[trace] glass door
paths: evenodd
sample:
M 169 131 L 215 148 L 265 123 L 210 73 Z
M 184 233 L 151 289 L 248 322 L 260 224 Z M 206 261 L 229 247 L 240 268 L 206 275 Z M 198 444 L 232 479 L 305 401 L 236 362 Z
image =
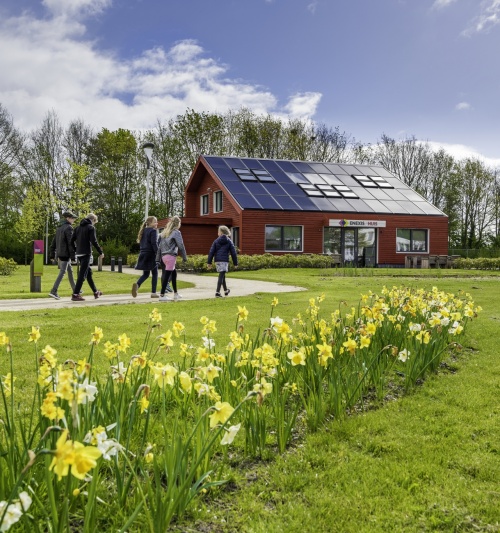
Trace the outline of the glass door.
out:
M 343 262 L 345 266 L 357 266 L 357 229 L 345 228 L 343 230 Z

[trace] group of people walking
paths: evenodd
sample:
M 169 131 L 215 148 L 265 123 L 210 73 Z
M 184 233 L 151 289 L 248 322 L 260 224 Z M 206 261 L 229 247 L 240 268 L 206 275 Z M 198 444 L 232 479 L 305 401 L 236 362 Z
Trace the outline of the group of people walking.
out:
M 177 289 L 177 273 L 176 268 L 177 256 L 181 256 L 183 263 L 187 261 L 186 250 L 180 230 L 182 220 L 177 216 L 173 216 L 163 231 L 158 235 L 158 219 L 150 215 L 141 226 L 136 240 L 141 249 L 135 269 L 144 271 L 132 286 L 132 296 L 136 298 L 142 284 L 151 276 L 151 298 L 156 298 L 160 301 L 178 301 L 182 299 Z M 51 245 L 51 258 L 58 258 L 60 270 L 57 278 L 49 294 L 53 298 L 59 300 L 58 288 L 66 272 L 73 292 L 71 300 L 76 302 L 85 300 L 82 295 L 82 286 L 86 279 L 96 300 L 103 295 L 93 281 L 91 265 L 93 261 L 92 247 L 96 248 L 100 258 L 104 258 L 104 253 L 97 240 L 95 226 L 99 218 L 91 212 L 82 220 L 77 228 L 73 231 L 73 225 L 77 217 L 68 211 L 62 214 L 64 219 L 57 231 Z M 226 226 L 219 226 L 217 239 L 212 243 L 207 260 L 207 268 L 211 268 L 214 261 L 218 276 L 215 297 L 222 298 L 221 289 L 227 297 L 230 291 L 226 283 L 226 273 L 229 269 L 229 258 L 231 257 L 234 267 L 238 265 L 236 249 L 230 238 L 230 229 Z M 75 284 L 71 263 L 78 259 L 79 265 L 79 273 Z M 158 281 L 158 268 L 162 269 L 160 294 L 157 293 Z M 166 295 L 173 292 L 172 297 Z
M 183 298 L 177 291 L 177 273 L 176 268 L 177 256 L 181 256 L 184 263 L 188 260 L 182 235 L 180 231 L 181 221 L 178 216 L 173 216 L 157 239 L 157 227 L 158 223 L 156 217 L 148 217 L 140 229 L 137 241 L 140 245 L 140 252 L 136 267 L 137 270 L 143 270 L 143 274 L 139 278 L 132 286 L 132 297 L 137 297 L 139 288 L 151 275 L 152 281 L 151 298 L 159 298 L 159 301 L 177 301 Z M 236 250 L 230 238 L 230 230 L 225 226 L 219 226 L 217 239 L 213 242 L 208 255 L 207 265 L 210 269 L 214 260 L 218 274 L 219 272 L 215 297 L 222 298 L 221 287 L 226 297 L 230 292 L 227 286 L 225 276 L 229 268 L 229 259 L 230 255 L 235 268 L 238 264 Z M 162 268 L 161 286 L 160 295 L 157 294 L 158 266 Z M 167 292 L 173 292 L 173 297 L 167 296 Z
M 72 226 L 77 217 L 72 212 L 68 211 L 62 214 L 64 219 L 59 227 L 51 244 L 51 258 L 58 258 L 60 271 L 49 294 L 53 298 L 59 300 L 58 288 L 66 272 L 73 292 L 71 301 L 84 301 L 81 288 L 86 279 L 96 299 L 101 298 L 102 292 L 96 286 L 93 280 L 91 265 L 93 261 L 92 247 L 96 248 L 100 258 L 104 258 L 104 253 L 97 240 L 95 226 L 99 218 L 93 213 L 88 214 L 74 231 Z M 78 259 L 79 269 L 77 280 L 75 284 L 71 263 Z

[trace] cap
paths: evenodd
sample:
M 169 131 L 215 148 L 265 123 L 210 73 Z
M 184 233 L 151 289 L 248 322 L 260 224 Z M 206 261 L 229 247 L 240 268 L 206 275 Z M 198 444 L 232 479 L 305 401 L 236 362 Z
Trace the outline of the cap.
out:
M 76 219 L 78 217 L 75 214 L 69 211 L 66 211 L 61 215 L 65 218 L 72 218 Z

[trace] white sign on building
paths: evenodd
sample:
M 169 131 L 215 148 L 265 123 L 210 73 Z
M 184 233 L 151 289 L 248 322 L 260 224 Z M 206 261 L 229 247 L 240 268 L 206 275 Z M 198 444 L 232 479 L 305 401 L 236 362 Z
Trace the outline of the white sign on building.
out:
M 359 227 L 382 228 L 386 228 L 386 221 L 376 220 L 361 220 L 339 219 L 329 219 L 329 226 L 348 227 Z

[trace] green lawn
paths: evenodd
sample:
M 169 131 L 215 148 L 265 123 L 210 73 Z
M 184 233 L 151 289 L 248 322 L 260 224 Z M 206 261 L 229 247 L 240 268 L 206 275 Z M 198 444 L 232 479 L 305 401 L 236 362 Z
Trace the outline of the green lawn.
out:
M 500 315 L 500 284 L 498 273 L 453 271 L 370 270 L 349 272 L 353 277 L 342 276 L 342 271 L 304 269 L 230 273 L 244 279 L 262 279 L 307 287 L 309 292 L 281 294 L 274 314 L 289 320 L 307 307 L 308 298 L 325 293 L 320 312 L 329 314 L 345 301 L 350 305 L 357 305 L 360 295 L 370 290 L 377 292 L 384 286 L 402 285 L 427 288 L 435 287 L 448 292 L 467 291 L 484 311 L 468 326 L 460 355 L 405 398 L 389 398 L 381 405 L 349 417 L 343 421 L 331 421 L 315 434 L 298 434 L 294 445 L 284 455 L 265 462 L 251 461 L 232 464 L 230 483 L 207 495 L 186 520 L 176 526 L 175 531 L 237 532 L 345 532 L 500 531 L 500 363 L 498 346 Z M 154 304 L 107 306 L 88 308 L 0 313 L 0 327 L 12 340 L 17 371 L 33 372 L 33 351 L 27 340 L 32 325 L 40 326 L 40 345 L 49 344 L 58 350 L 58 357 L 77 359 L 88 355 L 90 335 L 96 325 L 103 328 L 104 340 L 114 340 L 125 331 L 132 339 L 132 352 L 140 349 L 148 316 Z M 237 305 L 245 305 L 250 314 L 245 327 L 250 333 L 266 326 L 273 294 L 258 294 L 248 297 L 192 301 L 162 309 L 164 330 L 175 320 L 185 323 L 188 342 L 200 342 L 200 316 L 205 315 L 217 321 L 216 340 L 224 346 L 236 320 Z M 129 292 L 132 276 L 103 272 L 97 274 L 111 293 Z M 0 278 L 0 298 L 20 296 L 17 278 L 27 274 L 19 271 L 11 278 Z M 6 374 L 5 359 L 0 365 L 0 374 Z

